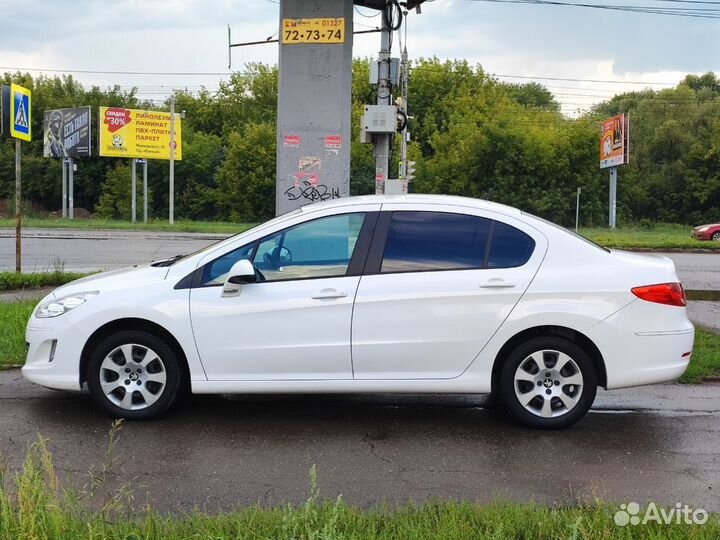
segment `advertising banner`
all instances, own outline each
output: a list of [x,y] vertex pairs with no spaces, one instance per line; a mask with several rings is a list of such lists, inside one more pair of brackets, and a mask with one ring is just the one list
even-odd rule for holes
[[43,157],[62,157],[91,157],[91,107],[84,107],[49,110],[44,111],[43,134]]
[[628,140],[629,136],[628,123],[628,118],[624,115],[618,115],[602,122],[600,142],[600,169],[621,165],[628,163]]
[[[170,139],[171,117],[170,112],[151,111],[109,107],[99,107],[99,155],[105,157],[117,157],[170,160]],[[182,124],[180,115],[176,114],[174,123],[175,139],[174,160],[182,160]]]

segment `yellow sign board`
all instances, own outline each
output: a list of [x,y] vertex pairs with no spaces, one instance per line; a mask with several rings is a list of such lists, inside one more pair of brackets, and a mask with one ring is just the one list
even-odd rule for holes
[[308,19],[283,19],[282,24],[282,43],[287,45],[292,44],[341,44],[345,42],[345,18],[310,18]]
[[[115,107],[99,107],[99,155],[105,157],[119,157],[170,160],[170,143],[171,115],[167,112],[151,111],[119,108]],[[176,114],[174,123],[175,139],[175,146],[174,159],[182,160],[182,128],[181,117]]]
[[10,84],[10,116],[9,120],[11,137],[26,141],[31,141],[32,130],[31,129],[31,91],[25,88],[15,84]]

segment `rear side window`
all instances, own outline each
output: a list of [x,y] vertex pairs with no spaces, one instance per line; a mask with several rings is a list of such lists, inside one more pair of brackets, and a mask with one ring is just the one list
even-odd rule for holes
[[483,268],[489,232],[492,220],[469,215],[435,212],[409,212],[393,212],[388,233],[381,269],[383,273],[397,272]]
[[533,253],[535,245],[535,241],[529,236],[523,232],[511,226],[501,222],[495,221],[490,249],[487,264],[487,268],[509,268],[521,266],[527,262]]

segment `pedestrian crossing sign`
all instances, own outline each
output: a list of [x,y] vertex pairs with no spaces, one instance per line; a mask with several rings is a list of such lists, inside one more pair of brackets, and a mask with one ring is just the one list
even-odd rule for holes
[[15,84],[11,84],[10,103],[10,135],[11,137],[27,141],[31,141],[31,91],[25,88]]

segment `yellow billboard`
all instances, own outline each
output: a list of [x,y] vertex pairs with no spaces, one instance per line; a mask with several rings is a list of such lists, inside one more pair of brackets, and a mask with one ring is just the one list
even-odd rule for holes
[[[99,107],[99,155],[105,157],[119,157],[170,160],[170,144],[171,114],[166,112],[139,110],[113,107]],[[182,160],[182,124],[180,115],[176,114],[174,123],[175,139],[175,146],[174,159]]]

